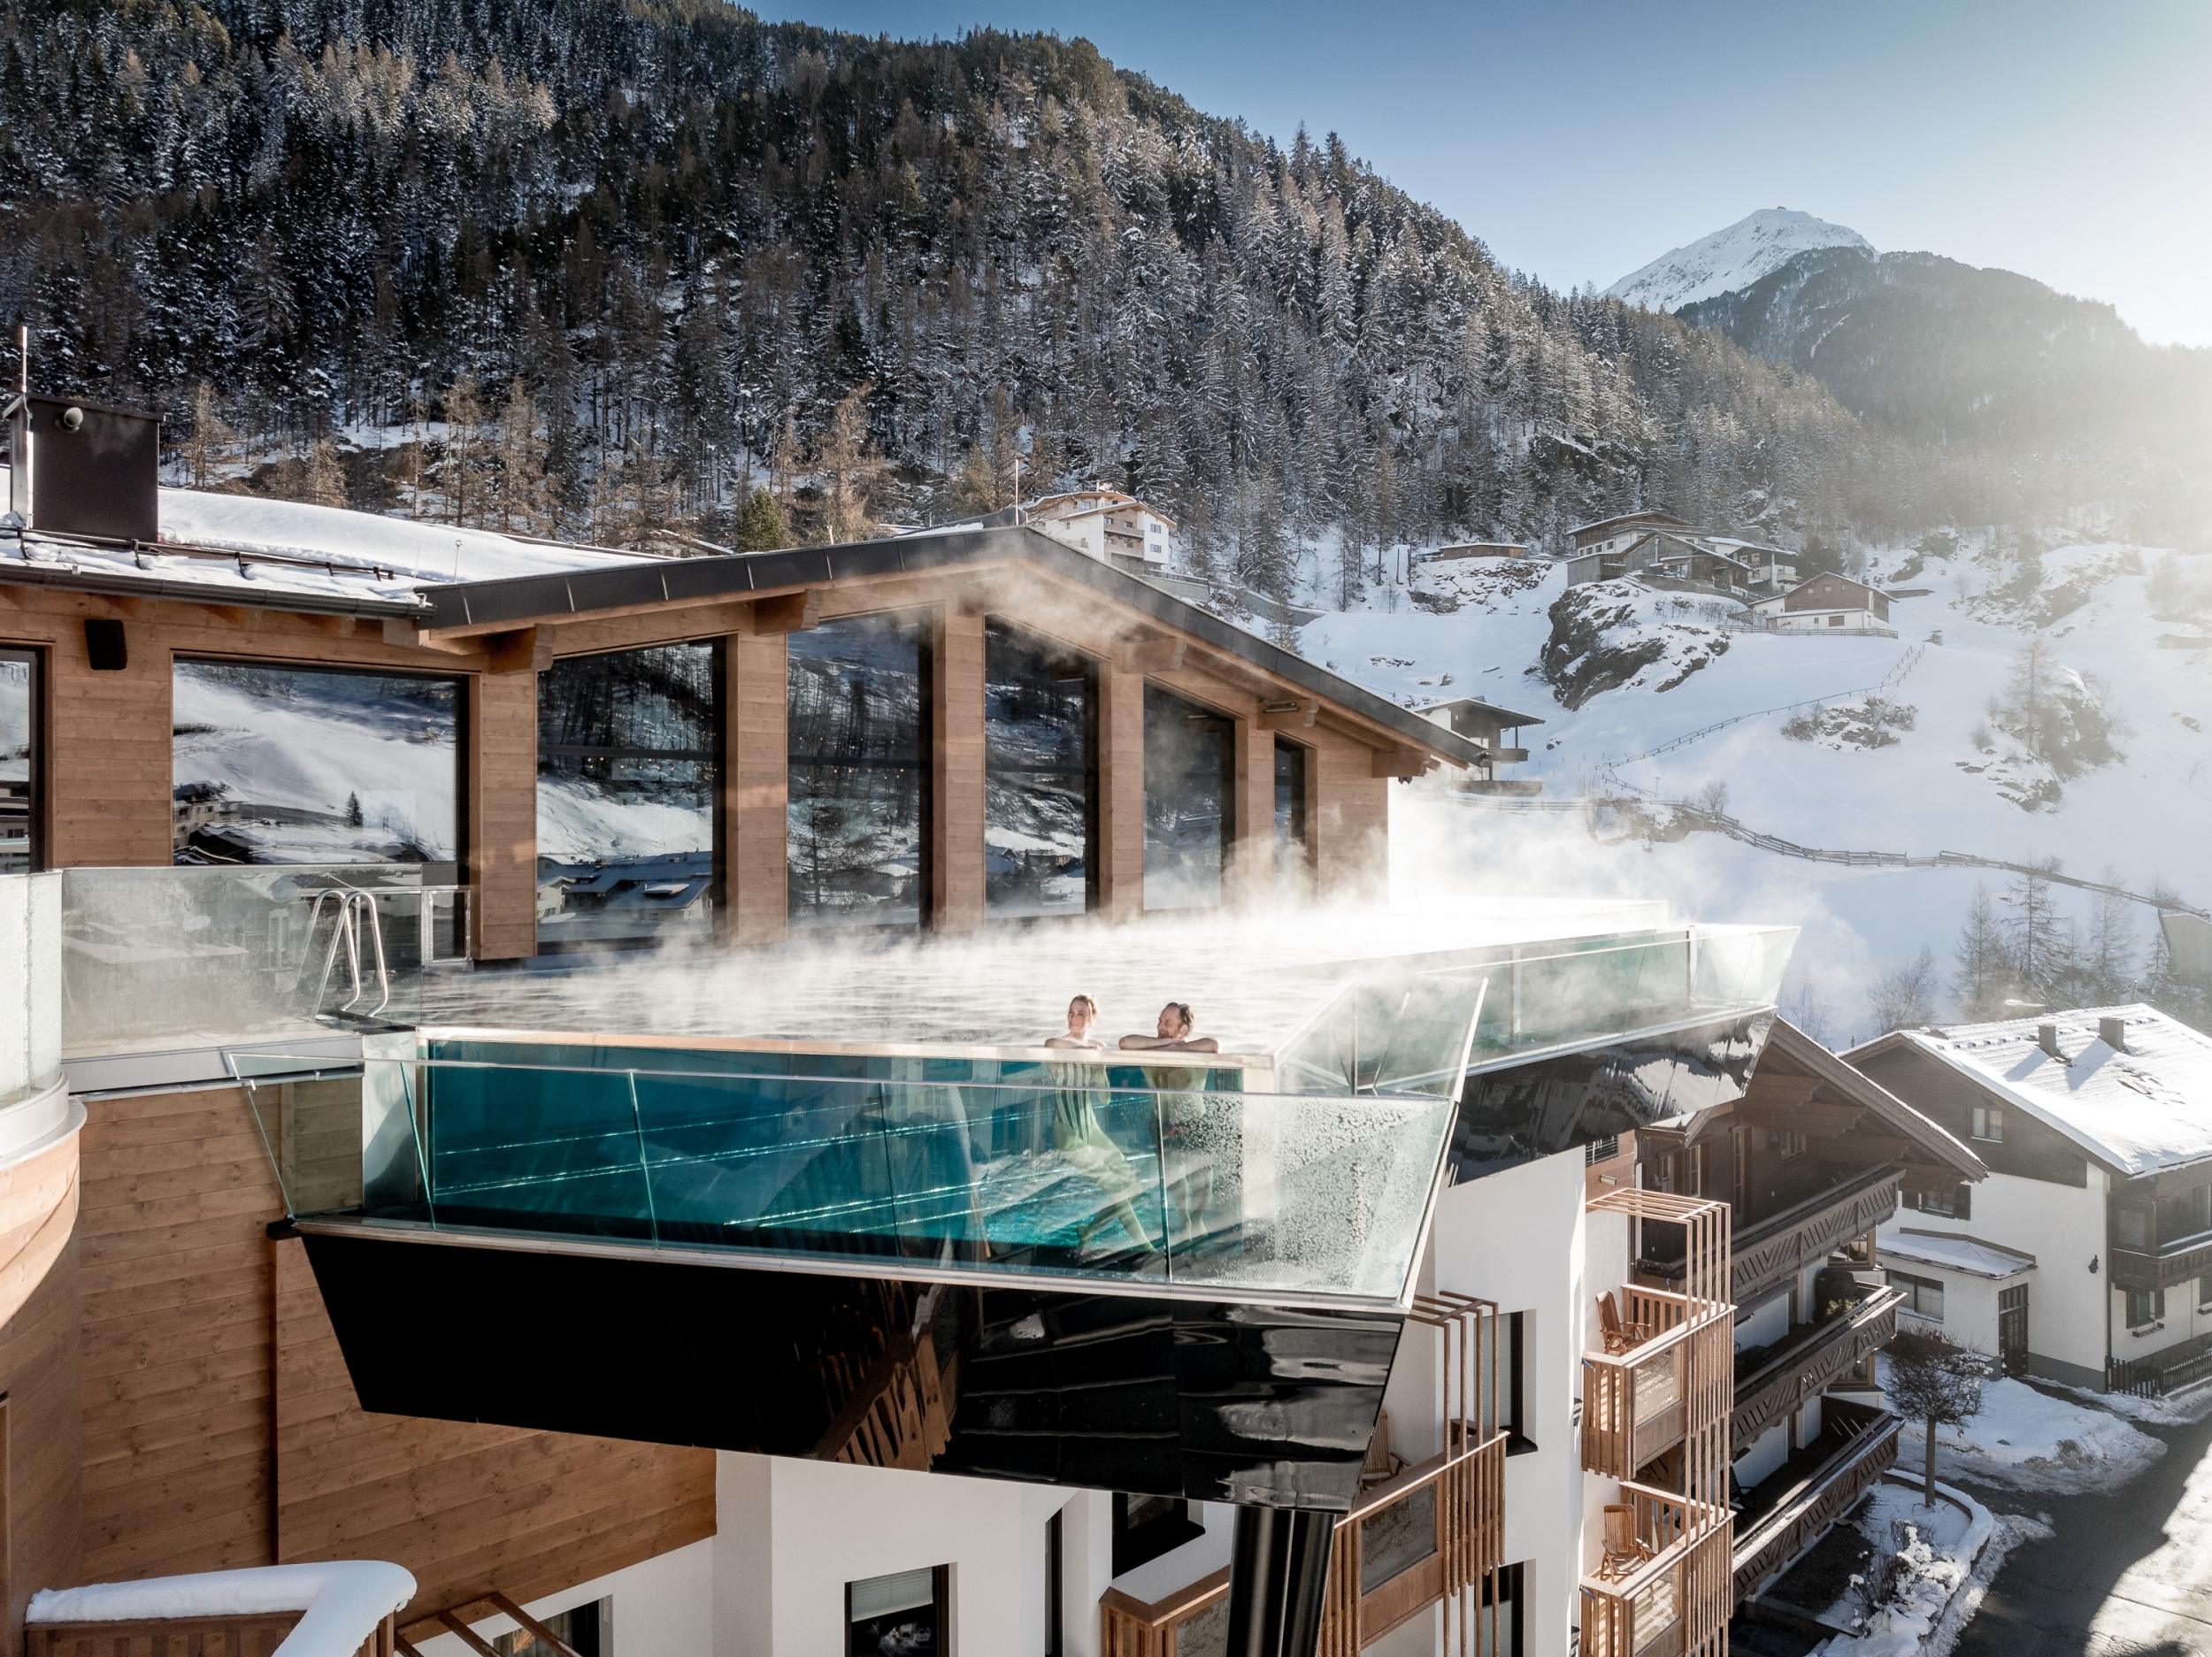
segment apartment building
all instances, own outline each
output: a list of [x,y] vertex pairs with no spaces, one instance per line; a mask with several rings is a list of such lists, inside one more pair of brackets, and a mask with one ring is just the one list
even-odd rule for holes
[[2100,1390],[2164,1392],[2212,1373],[2212,1039],[2148,1006],[2133,1004],[1886,1035],[1845,1055],[1850,1062],[1970,1144],[1992,1170],[1978,1185],[1929,1193],[1886,1228],[1881,1245],[1892,1277],[1910,1293],[1903,1316],[1972,1343],[2014,1371]]
[[1176,526],[1173,521],[1134,497],[1116,490],[1091,489],[1042,497],[1022,508],[1020,519],[1094,558],[1136,574],[1164,572],[1169,561],[1171,538]]
[[[0,680],[23,756],[17,871],[2,876],[0,1386],[10,1624],[54,1644],[144,1634],[292,1655],[695,1657],[925,1650],[995,1653],[1717,1651],[1739,1581],[1732,1347],[1749,1297],[1703,1124],[1822,1109],[1821,1089],[1769,1078],[1774,1000],[1793,934],[1564,903],[1475,915],[1379,907],[1391,780],[1478,760],[1476,746],[1025,528],[732,557],[663,560],[154,488],[136,462],[99,482],[141,517],[92,524],[56,484],[0,545],[0,638],[25,671]],[[1811,1285],[1878,1197],[1827,1188],[1785,1147],[1762,1201],[1791,1205],[1771,1256]],[[33,406],[37,455],[126,412]],[[1079,992],[1105,1015],[1102,1047],[1068,1014]],[[168,1578],[299,1566],[227,1588]],[[1855,1351],[1867,1319],[1801,1347]],[[1625,1182],[1590,1157],[1632,1145]],[[1858,1114],[1820,1117],[1847,1150]]]

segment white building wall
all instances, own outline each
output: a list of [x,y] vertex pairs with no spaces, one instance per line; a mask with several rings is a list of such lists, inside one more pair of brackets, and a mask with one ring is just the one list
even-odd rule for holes
[[[1971,1188],[1972,1218],[1962,1222],[1903,1210],[1879,1229],[1883,1239],[1906,1229],[1965,1235],[2022,1251],[2036,1257],[2038,1268],[2029,1275],[2029,1351],[2085,1373],[2065,1377],[2086,1384],[2101,1384],[2106,1354],[2106,1315],[2108,1294],[2106,1227],[2106,1175],[2093,1164],[2084,1188],[1994,1172]],[[1982,1283],[1991,1289],[1985,1341],[1987,1351],[1995,1352],[1994,1284],[1884,1255],[1880,1263],[1918,1276],[1941,1278],[1947,1285],[1947,1327],[1956,1323],[1949,1306],[1952,1285]],[[2115,1308],[2115,1353],[2118,1355],[2124,1333],[2124,1305]]]
[[1504,1554],[1507,1563],[1524,1562],[1524,1628],[1531,1657],[1565,1657],[1578,1619],[1583,1500],[1576,1415],[1585,1328],[1578,1308],[1626,1275],[1626,1221],[1616,1216],[1590,1216],[1590,1252],[1618,1265],[1605,1285],[1586,1283],[1582,1155],[1578,1149],[1448,1189],[1440,1201],[1432,1243],[1436,1287],[1494,1300],[1504,1313],[1523,1312],[1525,1434],[1539,1447],[1506,1461]]
[[[717,1641],[714,1578],[719,1538],[698,1542],[525,1604],[522,1608],[535,1617],[547,1617],[603,1598],[611,1600],[612,1647],[617,1657],[721,1657]],[[418,1643],[422,1657],[473,1657],[472,1651],[457,1635],[448,1634]],[[472,1625],[474,1631],[486,1639],[518,1630],[512,1620],[501,1615]]]

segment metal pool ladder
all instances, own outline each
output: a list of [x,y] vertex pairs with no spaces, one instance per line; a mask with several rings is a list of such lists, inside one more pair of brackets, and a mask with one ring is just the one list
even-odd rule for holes
[[[350,998],[337,1010],[340,1016],[377,1016],[390,1001],[391,988],[378,906],[373,893],[357,889],[326,889],[314,893],[307,930],[310,949],[326,901],[334,901],[334,926],[310,1011],[320,1014],[342,943],[352,991]],[[372,947],[375,986],[380,999],[365,1013],[355,1016],[354,1009],[368,994],[362,974],[362,940],[365,933]],[[308,962],[303,960],[303,978]]]

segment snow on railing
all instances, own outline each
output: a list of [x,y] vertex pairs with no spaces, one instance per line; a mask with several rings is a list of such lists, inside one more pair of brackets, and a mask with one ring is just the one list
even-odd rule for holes
[[417,1584],[410,1572],[396,1564],[370,1560],[252,1568],[39,1592],[32,1596],[25,1618],[28,1624],[141,1622],[265,1615],[298,1611],[303,1614],[273,1657],[352,1657],[383,1622],[415,1596]]

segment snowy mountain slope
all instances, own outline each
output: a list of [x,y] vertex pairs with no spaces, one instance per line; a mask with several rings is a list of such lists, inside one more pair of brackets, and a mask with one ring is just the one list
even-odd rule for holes
[[1748,287],[1802,252],[1839,246],[1874,251],[1858,233],[1794,210],[1760,209],[1738,222],[1664,255],[1614,283],[1605,293],[1629,304],[1664,311]]
[[[1815,848],[1929,855],[1947,850],[2021,863],[2055,855],[2069,872],[2094,879],[2108,867],[2138,892],[2163,876],[2192,903],[2212,904],[2212,872],[2197,841],[2212,801],[2212,651],[2159,648],[2159,636],[2212,632],[2153,614],[2156,557],[2116,546],[2076,546],[2045,554],[2033,583],[1992,554],[1925,559],[1907,585],[1929,593],[1893,602],[1896,640],[1727,633],[1725,651],[1695,597],[1646,593],[1625,629],[1675,637],[1675,653],[1569,711],[1534,667],[1554,633],[1549,607],[1563,595],[1564,571],[1552,566],[1537,585],[1466,601],[1445,614],[1425,607],[1327,614],[1302,632],[1303,653],[1409,706],[1468,694],[1544,717],[1521,733],[1532,758],[1510,774],[1541,778],[1550,800],[1632,786],[1677,802],[1725,789],[1727,812],[1750,828]],[[1472,890],[1664,896],[1701,918],[1791,922],[1807,928],[1793,971],[1818,986],[1838,1017],[1837,1036],[1866,1032],[1864,991],[1870,977],[1929,945],[1944,969],[1976,884],[2001,893],[2009,878],[1988,870],[1874,870],[1801,862],[1703,832],[1599,844],[1578,814],[1496,809],[1427,783],[1394,791],[1394,874],[1409,896]],[[2006,695],[2022,645],[2036,635],[2048,648],[2055,684],[2101,684],[2121,720],[2117,761],[2060,778],[1991,720],[1989,703]],[[1846,740],[1840,728],[1869,721],[1802,720],[1798,739],[1784,733],[1808,699],[1856,702],[1902,667],[1886,697],[1910,723],[1882,721],[1879,746]],[[2035,635],[2027,624],[2094,577],[2085,597]],[[1738,721],[1656,758],[1624,761],[1708,725]],[[2154,922],[2147,908],[2130,906],[2137,946],[2147,947]],[[2061,907],[2085,922],[2090,899],[2073,893]],[[1666,691],[1691,654],[1704,660]]]

